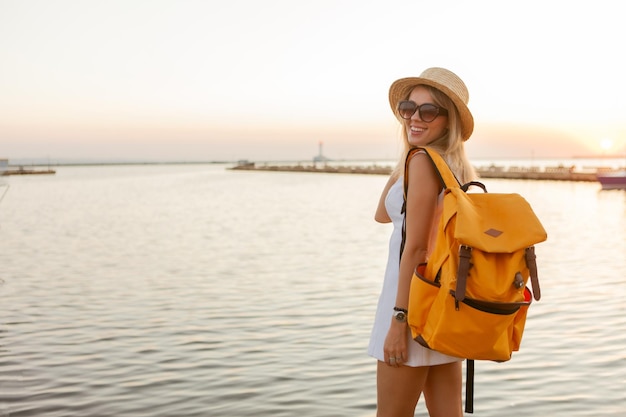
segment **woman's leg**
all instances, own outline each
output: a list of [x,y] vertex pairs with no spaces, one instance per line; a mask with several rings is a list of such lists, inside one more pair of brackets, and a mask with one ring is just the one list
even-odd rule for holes
[[424,394],[427,408],[431,417],[463,417],[462,402],[462,361],[451,363],[429,367],[429,371],[424,386]]
[[377,417],[413,417],[417,403],[419,399],[428,375],[429,367],[411,367],[405,366],[393,367],[381,361],[378,361],[377,374]]

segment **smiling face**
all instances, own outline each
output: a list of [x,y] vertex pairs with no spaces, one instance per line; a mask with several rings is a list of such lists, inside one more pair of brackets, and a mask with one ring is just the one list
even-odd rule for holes
[[[419,111],[416,111],[410,119],[403,121],[409,144],[413,146],[425,146],[446,134],[448,125],[448,117],[444,115],[440,115],[430,122],[424,122],[419,115]],[[423,86],[417,86],[410,93],[408,100],[415,102],[418,106],[427,103],[436,104],[429,90]]]

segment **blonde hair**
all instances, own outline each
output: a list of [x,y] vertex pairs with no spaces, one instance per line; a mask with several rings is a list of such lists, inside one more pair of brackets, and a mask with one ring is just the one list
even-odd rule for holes
[[[420,85],[429,91],[436,105],[445,108],[448,112],[448,125],[446,134],[428,144],[428,146],[438,151],[448,164],[450,168],[460,182],[464,184],[477,178],[477,174],[466,155],[462,135],[462,128],[459,115],[455,105],[444,93],[433,87],[426,85]],[[410,150],[413,146],[409,143],[405,125],[402,122],[401,127],[404,148],[397,165],[394,170],[393,175],[399,176],[404,174],[405,163],[406,157]],[[405,100],[410,94],[412,89],[408,91]]]

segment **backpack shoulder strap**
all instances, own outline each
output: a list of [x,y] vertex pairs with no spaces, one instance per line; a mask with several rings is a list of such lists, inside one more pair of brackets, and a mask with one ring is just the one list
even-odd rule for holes
[[440,178],[444,188],[457,188],[461,187],[461,184],[449,167],[447,163],[439,153],[433,149],[429,147],[417,148],[422,149],[427,153],[437,172]]
[[[437,151],[428,147],[416,147],[409,150],[405,160],[403,183],[404,191],[403,196],[404,198],[401,213],[405,215],[407,202],[408,188],[408,169],[411,158],[416,154],[422,152],[428,155],[439,177],[444,188],[461,187],[460,183],[451,170],[446,162]],[[400,252],[400,258],[404,249],[406,234],[405,224],[406,216],[403,221],[402,238]]]

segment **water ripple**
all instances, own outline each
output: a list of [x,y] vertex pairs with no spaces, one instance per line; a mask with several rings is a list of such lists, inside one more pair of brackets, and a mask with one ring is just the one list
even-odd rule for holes
[[[384,267],[389,228],[373,223],[372,214],[384,177],[242,173],[202,166],[61,168],[54,179],[16,179],[2,205],[1,251],[3,316],[0,320],[0,417],[11,416],[181,416],[242,417],[249,416],[372,417],[375,413],[375,363],[365,353]],[[619,416],[626,407],[623,386],[626,364],[625,306],[626,282],[616,271],[626,270],[626,199],[616,193],[599,195],[591,184],[527,183],[499,181],[496,187],[518,188],[531,200],[551,237],[538,250],[543,299],[532,304],[521,350],[507,363],[476,363],[476,415],[577,416]],[[426,415],[421,403],[417,415]]]

